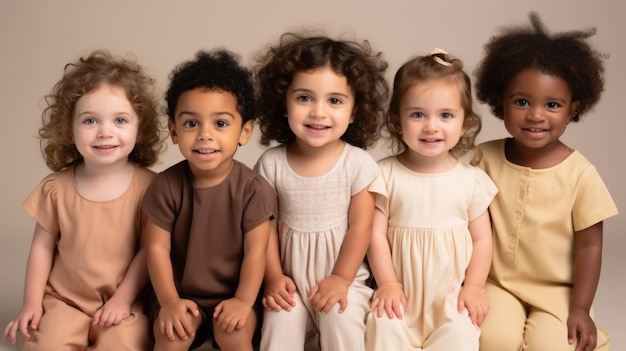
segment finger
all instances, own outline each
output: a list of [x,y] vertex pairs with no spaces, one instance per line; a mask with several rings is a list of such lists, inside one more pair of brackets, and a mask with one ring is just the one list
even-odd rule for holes
[[19,330],[22,334],[27,340],[30,340],[31,336],[29,330],[28,331],[29,322],[30,321],[26,320],[22,322],[16,322],[16,323],[12,329],[11,334],[12,340],[14,339],[17,343],[17,331],[19,327]]
[[309,293],[309,297],[308,295],[309,300],[313,300],[318,292],[319,290],[319,289],[318,285],[317,285],[313,287]]
[[218,304],[214,310],[213,317],[214,318],[218,318],[220,315],[223,309],[223,304],[221,303],[219,304]]
[[102,311],[100,308],[94,315],[93,320],[93,324],[95,325],[99,325],[102,313]]
[[401,320],[403,317],[403,310],[402,305],[401,303],[397,303],[393,305],[393,310],[396,317]]
[[[576,341],[577,335],[577,330],[575,325],[569,325],[568,323],[568,343],[571,345],[575,343]],[[579,345],[580,347],[580,342]]]
[[385,307],[385,311],[389,319],[393,319],[395,315],[393,303],[394,303],[393,300],[387,300],[384,305]]
[[276,311],[275,307],[276,307],[275,303],[274,303],[272,298],[264,297],[262,299],[262,304],[264,308],[268,310],[272,310]]
[[192,301],[188,300],[187,300],[185,304],[187,309],[193,316],[197,317],[200,315],[199,310],[197,304]]
[[[37,312],[32,315],[32,318],[24,320],[25,326],[26,327],[31,326],[29,327],[33,330],[38,330],[40,322],[42,317],[42,313]],[[30,334],[28,334],[29,336],[30,338]]]
[[348,302],[346,297],[342,297],[339,301],[340,307],[339,309],[339,313],[343,313],[347,307],[348,303]]
[[185,340],[188,338],[189,334],[188,334],[186,325],[184,324],[185,320],[178,320],[180,321],[176,321],[173,325],[175,331],[179,338]]
[[285,291],[280,291],[278,294],[281,299],[279,300],[278,301],[282,308],[286,309],[289,307],[295,306],[295,301],[293,297],[293,296],[294,295],[287,290],[283,290]]
[[165,325],[165,334],[169,340],[175,340],[175,338],[174,327],[172,323],[168,322],[166,322]]

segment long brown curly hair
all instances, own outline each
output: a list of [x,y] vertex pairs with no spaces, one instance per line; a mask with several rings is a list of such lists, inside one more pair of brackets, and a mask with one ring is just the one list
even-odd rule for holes
[[80,98],[105,83],[120,87],[124,90],[129,101],[139,119],[138,134],[136,144],[129,156],[129,161],[145,167],[153,165],[157,161],[159,153],[164,149],[164,140],[159,119],[158,105],[154,91],[154,82],[135,61],[114,56],[106,50],[95,50],[87,56],[65,66],[63,76],[55,85],[52,92],[44,98],[47,105],[42,114],[42,126],[39,130],[39,134],[42,152],[47,166],[54,171],[59,171],[83,162],[83,158],[78,151],[73,141],[72,124],[75,105]]

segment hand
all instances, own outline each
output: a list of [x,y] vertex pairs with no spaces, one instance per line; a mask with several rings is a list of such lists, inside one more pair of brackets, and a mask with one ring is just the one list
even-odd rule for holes
[[283,275],[276,279],[267,281],[264,292],[264,296],[262,300],[264,307],[269,310],[279,311],[282,309],[289,311],[294,307],[296,303],[294,298],[294,294],[296,290],[295,284],[291,278],[285,275]]
[[228,333],[230,333],[236,329],[240,329],[244,327],[249,316],[253,308],[236,297],[230,299],[222,301],[216,306],[213,316],[215,325]]
[[157,318],[160,332],[170,340],[175,340],[177,337],[184,340],[195,335],[195,331],[191,324],[191,317],[199,317],[199,311],[196,303],[190,300],[176,298],[168,301],[162,305]]
[[11,344],[15,346],[17,343],[17,331],[20,331],[26,340],[30,340],[31,336],[29,332],[29,326],[31,330],[37,330],[43,313],[43,307],[41,303],[25,303],[21,310],[11,322],[10,321],[4,331],[3,340],[10,338]]
[[130,316],[130,304],[122,299],[113,295],[101,308],[96,311],[93,318],[93,324],[102,327],[109,327],[113,325],[118,325],[123,320]]
[[464,309],[468,310],[470,318],[473,324],[477,326],[481,325],[489,310],[489,303],[483,288],[475,285],[464,285],[461,290],[458,300],[458,312],[462,313]]
[[347,298],[348,288],[351,283],[335,274],[332,275],[323,280],[312,288],[309,294],[309,298],[315,311],[326,313],[330,311],[334,305],[338,303],[340,304],[339,313],[342,313],[346,309],[348,302]]
[[397,316],[398,320],[403,318],[403,311],[405,311],[407,307],[407,301],[401,286],[398,282],[388,282],[379,285],[373,296],[370,306],[370,311],[372,312],[376,311],[377,317],[382,317],[385,312],[390,320]]
[[571,345],[578,341],[576,351],[594,351],[597,343],[597,331],[596,326],[590,316],[588,311],[577,309],[571,310],[567,321],[568,333],[568,343]]

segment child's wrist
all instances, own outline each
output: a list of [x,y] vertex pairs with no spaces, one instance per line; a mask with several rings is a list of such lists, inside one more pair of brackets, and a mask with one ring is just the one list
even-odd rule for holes
[[332,279],[346,286],[350,286],[351,282],[351,281],[335,273],[332,273],[329,277],[329,279]]

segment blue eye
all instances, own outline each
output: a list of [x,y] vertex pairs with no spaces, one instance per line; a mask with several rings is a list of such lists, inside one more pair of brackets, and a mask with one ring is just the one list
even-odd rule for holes
[[119,117],[115,119],[115,124],[119,124],[120,125],[128,123],[128,122],[125,118]]
[[95,119],[93,118],[85,118],[83,121],[83,123],[88,125],[92,125],[97,123]]
[[419,118],[417,119],[423,118],[426,116],[421,112],[414,112],[409,115],[409,116],[413,118]]
[[442,119],[450,119],[454,116],[451,113],[445,112],[446,113],[442,113],[441,116]]

